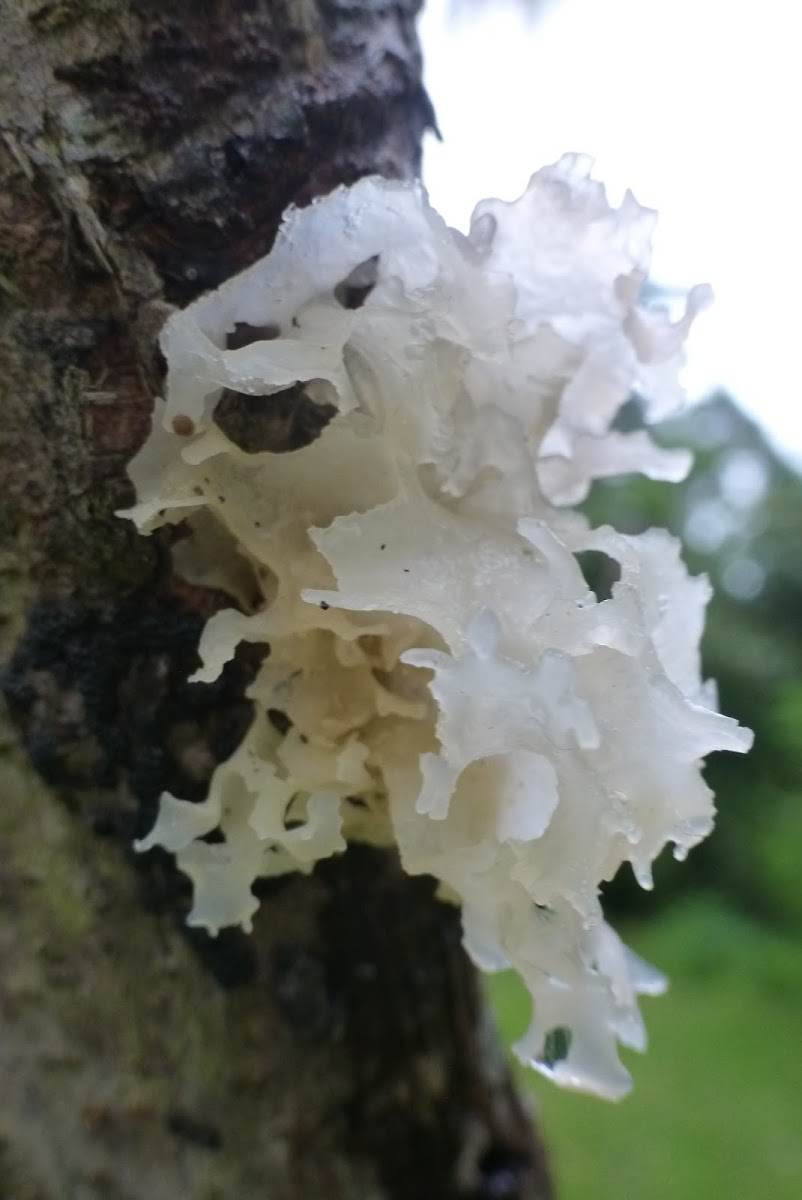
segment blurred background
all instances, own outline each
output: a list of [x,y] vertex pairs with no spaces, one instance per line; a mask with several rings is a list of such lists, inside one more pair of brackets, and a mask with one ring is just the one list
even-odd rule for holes
[[[639,201],[660,211],[652,278],[667,302],[696,281],[712,282],[718,302],[692,333],[686,381],[693,404],[682,417],[662,427],[661,441],[694,448],[697,464],[686,482],[677,486],[627,478],[596,485],[586,505],[590,518],[630,532],[665,525],[684,540],[690,570],[708,572],[715,586],[704,644],[706,674],[718,679],[722,709],[756,731],[755,749],[748,757],[715,755],[705,770],[720,807],[716,832],[681,865],[665,854],[656,867],[654,893],[640,892],[628,871],[606,888],[605,910],[628,943],[672,978],[668,996],[642,1004],[651,1042],[646,1056],[624,1054],[636,1088],[619,1106],[560,1091],[529,1071],[520,1076],[539,1106],[563,1199],[736,1200],[798,1200],[802,1193],[802,477],[802,391],[796,359],[802,310],[802,173],[794,160],[802,102],[796,6],[777,0],[755,4],[702,0],[429,0],[421,24],[428,85],[444,140],[427,145],[424,176],[435,206],[457,227],[466,228],[474,201],[489,195],[515,198],[533,170],[572,149],[591,154],[614,202],[630,186]],[[502,974],[488,984],[506,1036],[515,1039],[527,1025],[528,1002],[513,977]],[[610,586],[609,561],[602,557],[587,566],[599,595]],[[621,419],[638,422],[635,401]]]

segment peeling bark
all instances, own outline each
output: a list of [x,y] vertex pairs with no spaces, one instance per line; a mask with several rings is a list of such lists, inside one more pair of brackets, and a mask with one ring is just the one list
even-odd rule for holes
[[[420,79],[414,0],[10,0],[0,4],[0,166],[5,187],[0,195],[0,649],[8,714],[0,724],[0,1189],[3,1200],[234,1198],[366,1200],[551,1196],[542,1148],[512,1087],[459,942],[458,914],[434,899],[432,881],[406,879],[393,855],[356,846],[307,877],[265,883],[254,935],[228,930],[215,939],[184,927],[189,888],[166,855],[134,856],[130,842],[150,827],[161,790],[202,799],[212,770],[235,747],[250,719],[243,693],[263,651],[246,647],[214,685],[188,684],[202,624],[229,596],[185,584],[171,570],[171,531],[143,540],[112,514],[132,499],[123,467],[144,438],[162,373],[155,338],[165,315],[268,251],[283,209],[372,171],[402,178],[418,170],[420,134],[433,119]],[[287,437],[304,436],[304,413],[287,412]]]

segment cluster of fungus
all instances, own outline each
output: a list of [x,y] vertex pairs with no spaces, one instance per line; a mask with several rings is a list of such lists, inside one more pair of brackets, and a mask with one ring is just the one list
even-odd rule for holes
[[[217,770],[202,804],[164,794],[155,827],[137,848],[166,847],[194,884],[190,922],[210,929],[249,924],[258,905],[251,886],[258,877],[307,870],[354,839],[397,847],[407,872],[435,875],[443,896],[461,904],[466,949],[482,969],[516,968],[532,996],[532,1024],[516,1049],[522,1058],[561,1083],[615,1098],[631,1085],[616,1048],[645,1042],[636,995],[662,991],[663,978],[628,950],[602,917],[598,887],[628,861],[642,885],[649,888],[651,863],[668,842],[680,858],[711,829],[714,808],[699,766],[711,750],[747,750],[750,734],[716,711],[715,688],[700,677],[699,643],[710,585],[685,571],[677,542],[661,529],[634,536],[591,526],[573,507],[599,477],[634,471],[676,481],[688,470],[688,455],[655,446],[645,427],[678,408],[682,343],[707,290],[694,288],[678,321],[642,302],[654,216],[629,195],[614,209],[583,158],[569,156],[535,174],[519,201],[479,203],[467,237],[449,228],[430,206],[421,185],[367,178],[286,216],[270,255],[168,320],[161,339],[169,374],[150,437],[130,467],[138,501],[128,514],[145,534],[164,522],[186,522],[175,565],[189,577],[225,588],[238,604],[213,616],[201,636],[199,681],[215,679],[242,639],[270,646],[253,686],[254,720],[241,746]],[[591,549],[614,559],[620,576],[604,600],[589,589],[577,556]],[[634,393],[640,400],[645,428],[623,433],[615,418]]]

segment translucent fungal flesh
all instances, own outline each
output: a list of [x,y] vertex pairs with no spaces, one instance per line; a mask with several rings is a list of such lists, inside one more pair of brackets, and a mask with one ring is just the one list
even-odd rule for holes
[[[368,178],[286,216],[271,255],[169,320],[161,337],[169,375],[150,438],[130,467],[139,499],[128,514],[145,534],[164,522],[188,522],[178,569],[228,591],[237,604],[210,619],[201,640],[201,680],[214,680],[241,640],[270,644],[251,691],[255,716],[243,744],[216,772],[204,804],[164,795],[155,827],[137,848],[164,846],[194,882],[192,921],[214,932],[231,923],[251,927],[256,877],[310,869],[354,838],[396,846],[409,873],[431,873],[462,907],[465,945],[481,968],[515,967],[533,997],[533,1023],[517,1048],[522,1058],[561,1083],[615,1098],[631,1086],[616,1045],[644,1046],[637,994],[662,991],[664,979],[626,949],[603,919],[597,889],[627,860],[647,887],[652,861],[669,842],[680,857],[711,830],[714,808],[699,767],[711,750],[746,751],[751,735],[716,711],[715,689],[700,676],[699,642],[710,585],[686,574],[676,541],[659,529],[634,537],[590,525],[572,509],[596,478],[636,470],[658,479],[680,479],[689,456],[655,446],[646,430],[622,433],[612,423],[633,392],[641,399],[646,425],[674,411],[683,401],[677,378],[685,335],[708,290],[695,288],[679,321],[641,303],[654,216],[628,195],[616,210],[579,156],[537,172],[518,202],[482,201],[466,237],[446,227],[419,185]],[[609,598],[598,600],[585,581],[576,555],[600,550],[621,568]],[[294,448],[281,452],[274,431],[291,427]]]

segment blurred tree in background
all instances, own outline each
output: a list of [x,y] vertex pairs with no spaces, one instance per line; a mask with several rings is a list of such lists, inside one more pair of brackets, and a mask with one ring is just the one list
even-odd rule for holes
[[[694,851],[686,864],[675,864],[669,853],[658,864],[656,891],[646,899],[646,910],[665,905],[677,887],[713,889],[729,904],[781,929],[798,928],[802,911],[802,888],[795,854],[802,836],[802,559],[802,479],[781,460],[761,432],[727,397],[719,395],[662,428],[661,442],[693,448],[696,462],[688,479],[678,487],[632,477],[598,483],[585,508],[594,524],[609,523],[630,534],[652,526],[664,526],[683,539],[689,569],[708,574],[714,586],[703,647],[705,674],[717,680],[723,710],[756,731],[755,749],[743,759],[727,755],[713,755],[705,772],[720,805],[715,834]],[[608,909],[628,910],[636,898],[638,911],[644,910],[644,896],[631,878],[621,878],[609,889]],[[606,562],[595,564],[595,586],[610,587]],[[622,416],[631,424],[637,420],[636,401]]]

